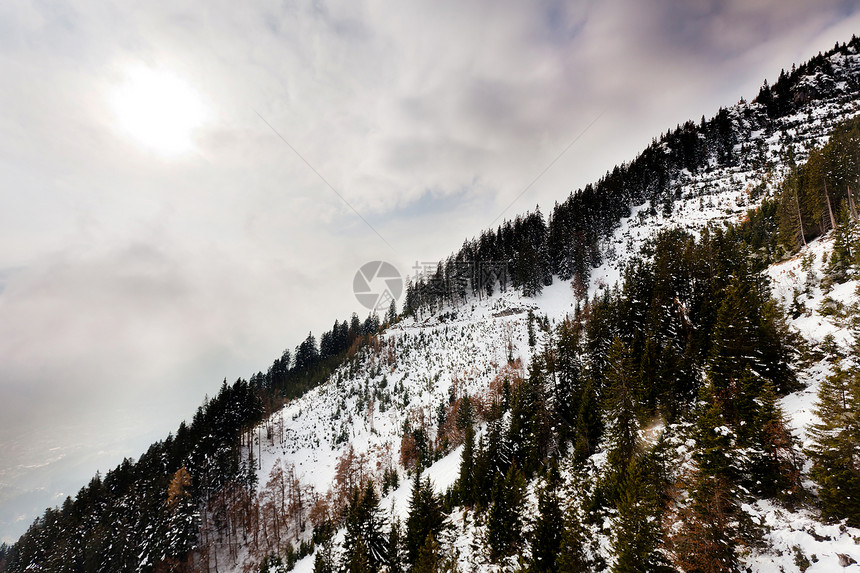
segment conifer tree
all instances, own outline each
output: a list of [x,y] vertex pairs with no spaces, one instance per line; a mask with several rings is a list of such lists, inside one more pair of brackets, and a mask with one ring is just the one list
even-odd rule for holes
[[617,506],[618,512],[612,535],[612,545],[615,555],[615,560],[611,569],[613,573],[635,573],[643,571],[655,571],[665,566],[663,557],[657,548],[661,545],[659,499],[656,486],[653,482],[653,476],[648,475],[642,463],[634,456],[630,460],[621,485],[621,491]]
[[847,520],[848,524],[855,527],[860,526],[860,373],[845,370],[837,365],[835,372],[822,383],[819,390],[816,411],[819,421],[810,428],[814,443],[807,452],[813,463],[811,475],[818,485],[823,511],[828,517]]
[[409,503],[409,512],[406,524],[406,530],[404,542],[408,562],[413,565],[417,562],[420,550],[427,541],[428,536],[435,538],[443,528],[446,516],[443,510],[441,501],[434,491],[429,478],[421,479],[421,470],[419,466],[415,473],[411,497]]
[[630,461],[636,454],[639,425],[637,417],[637,409],[638,373],[629,348],[616,336],[609,351],[606,379],[607,386],[604,411],[608,454],[607,464],[610,473],[607,477],[607,493],[611,502],[619,499]]
[[470,398],[467,394],[462,400],[460,407],[458,425],[462,427],[464,434],[464,445],[460,468],[458,484],[458,490],[461,504],[468,507],[474,503],[475,447],[475,435],[473,418]]
[[558,570],[557,561],[562,542],[562,536],[564,528],[564,518],[557,489],[556,479],[550,476],[545,486],[538,491],[538,513],[530,536],[531,562],[530,570],[536,573],[554,573]]
[[395,518],[391,526],[389,533],[385,563],[388,569],[388,573],[403,573],[404,569],[403,564],[403,552],[400,521]]
[[761,307],[756,290],[750,280],[746,270],[741,270],[729,286],[718,313],[712,339],[713,343],[708,367],[711,378],[719,389],[727,389],[746,367],[751,366],[761,371],[761,348],[757,320]]
[[589,541],[589,534],[580,515],[580,509],[574,502],[564,515],[564,528],[561,535],[559,551],[556,562],[558,572],[585,572],[594,571],[594,564],[586,547]]
[[753,421],[749,426],[751,434],[749,438],[751,452],[749,470],[749,489],[765,496],[777,496],[787,499],[796,495],[800,490],[800,461],[798,460],[796,438],[792,435],[772,384],[767,381],[761,389],[755,401],[755,412]]
[[188,552],[193,549],[196,536],[198,514],[195,509],[195,503],[191,494],[192,481],[191,476],[184,466],[176,471],[171,480],[168,489],[166,524],[167,528],[166,537],[168,560],[175,562],[180,562],[184,560]]
[[743,539],[741,523],[745,519],[741,512],[737,483],[741,476],[741,460],[737,459],[737,437],[725,404],[727,397],[725,390],[714,385],[713,381],[709,381],[708,385],[702,389],[701,408],[697,416],[695,428],[696,450],[694,457],[698,466],[691,491],[691,500],[678,516],[682,526],[672,537],[670,544],[673,548],[674,562],[683,570],[691,571],[736,572],[738,561],[735,549]]
[[317,545],[317,549],[314,560],[313,573],[335,573],[335,566],[334,559],[332,552],[331,540],[327,540],[323,543]]
[[571,318],[566,318],[559,326],[557,330],[557,341],[554,347],[555,353],[553,364],[553,384],[552,406],[556,424],[558,428],[557,432],[560,450],[566,451],[567,443],[574,439],[576,432],[576,423],[585,383],[582,362],[580,358],[579,330]]
[[[372,480],[369,480],[363,490],[355,488],[351,494],[345,522],[346,530],[344,541],[344,563],[351,568],[362,566],[365,562],[372,570],[377,570],[385,561],[387,545],[383,530],[385,526],[385,520],[379,506],[379,499]],[[365,554],[361,556],[355,555],[359,551]]]
[[429,533],[426,538],[424,543],[419,549],[416,560],[412,569],[412,573],[437,573],[440,571],[441,549],[440,545],[433,534]]
[[387,325],[391,326],[396,322],[397,314],[396,300],[392,299],[389,306],[386,316],[386,321]]
[[577,461],[582,461],[595,452],[603,431],[602,416],[599,397],[594,383],[590,380],[586,384],[583,391],[575,427],[574,456]]
[[533,475],[541,462],[547,456],[552,438],[550,415],[547,406],[545,387],[546,387],[543,356],[535,356],[531,365],[529,379],[515,386],[511,393],[511,411],[510,422],[505,443],[510,445],[512,461],[518,465],[526,476]]
[[678,517],[682,527],[672,537],[670,543],[673,564],[683,571],[717,573],[736,573],[739,569],[739,561],[736,551],[741,540],[739,532],[738,517],[739,507],[732,487],[723,476],[699,473],[693,490],[691,503],[683,509]]
[[344,560],[340,570],[341,573],[374,573],[379,570],[373,567],[370,562],[368,549],[361,537],[358,537],[344,554]]
[[520,545],[523,526],[521,511],[525,495],[525,480],[522,473],[515,465],[511,465],[503,478],[497,476],[492,492],[492,502],[487,515],[487,539],[491,559],[496,561],[513,553]]

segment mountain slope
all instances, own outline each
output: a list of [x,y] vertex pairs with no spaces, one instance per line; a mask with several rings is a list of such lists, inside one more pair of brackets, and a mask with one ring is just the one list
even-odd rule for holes
[[[859,556],[854,546],[860,529],[826,523],[817,509],[807,456],[817,388],[834,372],[819,350],[830,333],[845,368],[851,368],[852,318],[857,316],[857,279],[823,282],[835,245],[832,231],[791,258],[789,248],[768,246],[754,257],[735,256],[732,249],[753,246],[714,229],[741,224],[752,208],[785,195],[784,177],[826,142],[834,127],[860,112],[860,40],[852,42],[809,61],[761,92],[753,103],[742,102],[699,124],[689,122],[657,140],[637,158],[555,206],[546,222],[540,213],[528,214],[468,242],[432,276],[418,277],[409,287],[403,317],[367,341],[327,356],[325,381],[257,422],[257,406],[240,383],[249,406],[239,419],[226,410],[235,435],[219,437],[211,452],[192,446],[212,436],[178,433],[137,463],[163,464],[163,477],[151,491],[151,504],[159,518],[127,559],[138,569],[260,570],[282,558],[303,570],[353,550],[349,520],[370,477],[377,486],[383,518],[406,527],[417,486],[409,481],[422,466],[450,511],[449,526],[423,554],[471,570],[496,570],[516,564],[505,543],[527,558],[537,550],[521,540],[498,541],[501,503],[491,490],[517,491],[517,472],[525,473],[519,511],[506,514],[514,529],[535,531],[549,495],[556,495],[570,537],[572,519],[587,533],[574,552],[594,568],[620,566],[625,515],[640,503],[633,474],[616,468],[622,404],[613,398],[627,383],[611,371],[630,360],[644,373],[646,351],[639,347],[652,324],[660,324],[656,363],[679,365],[653,377],[653,387],[632,381],[641,403],[654,402],[626,421],[636,456],[659,448],[667,469],[663,491],[675,530],[636,533],[663,537],[658,549],[644,557],[679,566],[678,546],[670,541],[683,529],[696,489],[688,484],[705,465],[700,428],[714,367],[720,306],[708,308],[708,296],[691,295],[676,271],[662,256],[715,245],[728,261],[707,261],[717,269],[746,269],[754,283],[766,261],[774,297],[794,315],[788,326],[805,339],[792,353],[790,368],[800,387],[787,384],[778,401],[799,447],[787,447],[798,456],[801,488],[786,499],[746,491],[734,516],[750,525],[759,544],[743,541],[737,563],[756,571],[830,570]],[[81,548],[53,548],[45,521],[19,543],[10,571],[50,567]],[[458,483],[470,419],[474,420],[478,453],[499,445],[488,483],[476,488],[470,501]],[[644,309],[632,291],[639,278],[643,287],[667,281],[677,290],[656,307]],[[258,373],[249,386],[276,407],[283,392]],[[736,276],[710,277],[713,299],[726,301]],[[199,484],[208,459],[221,455],[230,469]],[[564,379],[580,376],[589,383],[570,396],[556,392]],[[739,428],[719,423],[707,429],[732,442]],[[673,412],[666,410],[663,385],[680,388]],[[823,224],[800,230],[809,242],[828,229]],[[287,355],[275,364],[281,377],[296,368]],[[484,265],[494,267],[490,282],[480,283],[474,273]],[[296,354],[317,356],[311,336]],[[95,527],[111,528],[114,514],[95,518]],[[758,371],[757,392],[774,379]],[[49,517],[59,521],[75,510],[71,507]],[[563,343],[575,343],[562,365]],[[583,440],[583,419],[594,424]],[[536,418],[518,418],[530,407]],[[628,310],[619,318],[599,314]],[[130,468],[106,481],[133,474]],[[173,551],[188,560],[166,558]],[[92,568],[112,569],[107,561]],[[592,332],[608,324],[610,332]]]

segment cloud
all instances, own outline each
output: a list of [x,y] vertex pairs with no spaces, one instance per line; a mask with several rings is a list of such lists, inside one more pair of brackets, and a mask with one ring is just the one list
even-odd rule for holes
[[[166,0],[125,8],[81,0],[59,6],[25,0],[0,3],[0,108],[0,323],[0,447],[29,451],[33,458],[16,465],[37,465],[53,458],[49,438],[60,429],[70,437],[63,463],[78,463],[81,477],[107,467],[178,425],[221,382],[264,369],[284,349],[361,309],[351,293],[353,272],[368,260],[390,259],[406,274],[414,263],[444,257],[489,224],[601,111],[606,113],[513,206],[507,215],[550,204],[641,150],[657,133],[755,94],[762,78],[848,37],[860,20],[848,2],[596,2],[257,2],[240,10],[226,0],[178,5]],[[172,158],[153,154],[122,135],[108,106],[109,95],[133,65],[166,70],[200,93],[213,117],[195,133],[195,152]],[[394,246],[393,252],[304,163],[305,159]],[[110,447],[97,444],[91,429],[123,436]],[[0,503],[0,522],[21,510],[9,497]],[[259,111],[304,158],[297,157],[256,115]],[[56,491],[76,491],[76,485],[48,486],[40,504],[49,504]],[[11,456],[0,455],[0,472],[9,471]],[[16,470],[19,481],[36,478]]]

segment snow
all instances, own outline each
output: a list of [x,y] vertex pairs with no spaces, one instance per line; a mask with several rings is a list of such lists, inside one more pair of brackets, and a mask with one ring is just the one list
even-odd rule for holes
[[837,525],[825,525],[819,522],[807,510],[791,511],[781,508],[766,500],[759,500],[753,507],[747,506],[743,508],[769,530],[764,535],[768,546],[766,552],[756,553],[751,560],[756,572],[774,571],[797,572],[802,571],[796,561],[804,557],[809,563],[807,573],[827,573],[835,571],[856,572],[860,571],[860,565],[854,564],[844,568],[840,565],[839,554],[846,555],[860,563],[860,531]]
[[[807,572],[860,571],[860,565],[841,566],[838,554],[846,555],[860,563],[860,530],[839,525],[824,525],[807,509],[791,511],[760,499],[754,507],[748,509],[749,515],[758,516],[768,528],[766,535],[767,549],[752,556],[748,561],[755,571],[801,571],[796,562],[805,559],[810,563]],[[850,344],[854,341],[848,326],[832,316],[820,315],[821,302],[828,296],[849,306],[858,304],[858,280],[852,280],[836,285],[828,292],[821,288],[820,280],[824,275],[825,263],[833,249],[833,236],[827,235],[812,242],[793,258],[770,267],[767,272],[772,284],[773,295],[786,309],[790,307],[798,291],[804,309],[801,315],[790,321],[790,326],[811,344],[818,344],[828,335],[832,335],[845,354],[850,355]],[[783,398],[781,405],[802,448],[810,446],[809,427],[819,421],[814,411],[819,385],[832,371],[827,361],[817,361],[798,371],[798,376],[803,388]]]
[[532,301],[539,313],[556,320],[562,319],[569,314],[574,314],[576,300],[571,286],[569,282],[560,280],[556,277],[551,286],[544,287],[542,293],[533,299]]
[[[573,312],[577,302],[570,284],[557,278],[536,297],[526,298],[512,290],[400,322],[382,334],[380,348],[361,352],[354,367],[343,366],[324,384],[282,408],[256,430],[262,457],[256,459],[260,486],[264,486],[273,467],[281,461],[293,465],[300,481],[322,496],[334,485],[336,464],[349,446],[365,457],[368,469],[379,479],[383,467],[398,469],[401,484],[381,500],[382,509],[405,520],[412,483],[398,462],[404,424],[427,420],[429,430],[434,432],[437,410],[448,403],[450,394],[481,396],[506,366],[509,355],[519,360],[525,372],[531,357],[527,329],[529,311],[556,324]],[[627,266],[661,230],[681,227],[697,236],[706,225],[739,221],[757,202],[751,198],[751,190],[763,185],[764,195],[772,194],[785,171],[779,158],[789,136],[797,143],[797,160],[802,160],[810,147],[822,144],[832,122],[858,113],[858,102],[830,101],[816,108],[811,122],[807,110],[785,119],[771,133],[750,129],[741,143],[753,147],[763,143],[761,158],[752,153],[738,165],[677,174],[668,186],[676,198],[669,209],[647,202],[633,207],[602,245],[603,264],[592,270],[587,297],[593,299],[620,282]],[[860,563],[860,530],[822,523],[809,509],[791,510],[760,500],[744,509],[765,527],[765,546],[744,556],[744,567],[756,572],[801,571],[797,563],[810,562],[807,571],[860,571],[860,565],[840,567],[838,554],[848,555]],[[795,257],[772,266],[766,271],[774,296],[786,310],[801,308],[800,314],[790,321],[790,327],[814,346],[830,334],[846,353],[853,339],[846,322],[819,312],[826,297],[848,308],[858,303],[858,280],[823,288],[821,282],[833,239],[827,236],[811,243]],[[831,370],[826,363],[811,363],[797,371],[803,388],[781,399],[782,407],[802,447],[809,444],[808,427],[817,421],[814,409],[818,386]],[[447,542],[464,570],[493,570],[480,551],[483,530],[470,512],[456,511],[450,518],[454,530]],[[463,448],[458,445],[424,471],[440,494],[456,482]],[[667,427],[659,420],[643,432],[643,440],[650,443],[665,432],[673,442],[683,472],[691,468],[691,453],[696,444],[684,435],[683,428]],[[609,558],[608,531],[595,530],[598,552]],[[606,453],[601,451],[592,457],[588,465],[594,473],[606,464]],[[738,124],[744,124],[744,112],[757,104],[742,104],[730,112]],[[313,569],[313,554],[298,562],[295,571],[307,572]],[[848,56],[837,64],[858,66],[860,56]],[[536,327],[538,350],[547,336]],[[716,432],[731,433],[728,427],[715,428]],[[565,471],[569,481],[579,479]],[[274,429],[269,439],[266,427]]]
[[[354,375],[332,380],[283,408],[270,422],[276,429],[282,426],[283,441],[278,430],[271,442],[265,442],[265,430],[258,430],[264,441],[259,477],[262,485],[279,458],[294,464],[301,480],[322,494],[333,484],[335,465],[348,443],[336,444],[333,438],[340,426],[332,423],[339,404],[343,406],[340,421],[353,420],[347,425],[350,443],[357,453],[367,453],[371,468],[389,459],[396,468],[403,422],[423,415],[432,420],[439,404],[447,403],[450,388],[456,381],[461,392],[479,396],[505,365],[509,340],[515,356],[528,363],[527,320],[528,310],[557,322],[573,311],[575,300],[570,284],[557,280],[540,295],[530,300],[511,290],[458,308],[454,317],[441,321],[438,316],[406,321],[388,330],[383,339],[396,350],[395,362],[389,366],[372,353],[363,356]],[[764,528],[765,546],[743,556],[744,565],[754,572],[801,571],[797,563],[810,562],[807,571],[860,571],[860,565],[839,566],[839,553],[860,562],[860,530],[824,524],[808,509],[790,510],[761,499],[744,509]],[[849,306],[857,303],[857,280],[835,285],[826,294],[819,284],[833,243],[829,235],[814,242],[792,259],[772,266],[767,271],[775,298],[789,308],[798,288],[805,289],[803,314],[790,322],[790,326],[814,344],[831,333],[844,348],[852,340],[845,324],[817,312],[826,295]],[[828,364],[816,362],[798,371],[802,389],[783,398],[781,404],[802,447],[808,445],[808,427],[817,420],[813,410],[819,383],[831,372]],[[469,512],[457,511],[449,518],[453,531],[446,542],[463,569],[496,570],[497,566],[488,563],[482,549],[484,530]],[[354,406],[363,387],[379,389],[384,377],[389,390],[401,382],[411,397],[405,408],[358,412]],[[463,446],[457,446],[424,471],[440,494],[456,482]],[[381,500],[381,507],[392,517],[407,518],[412,482],[401,469],[400,485]],[[610,539],[613,516],[609,514],[604,527],[593,531],[598,553],[611,559]],[[689,471],[694,441],[670,436],[682,465],[679,471]],[[676,428],[667,428],[660,419],[642,431],[643,440],[651,442],[666,431],[684,434]],[[597,283],[619,275],[617,266],[605,265],[592,282],[592,293],[600,292]],[[589,461],[593,472],[605,465],[606,456],[602,450]],[[312,571],[313,554],[298,562],[295,571]],[[730,434],[729,427],[715,428],[716,433]],[[543,334],[537,329],[540,346]]]

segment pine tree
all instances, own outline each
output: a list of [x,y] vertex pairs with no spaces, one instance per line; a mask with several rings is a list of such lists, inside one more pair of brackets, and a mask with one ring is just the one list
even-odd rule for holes
[[424,543],[419,549],[416,560],[412,569],[412,573],[438,573],[440,570],[440,565],[441,549],[440,545],[432,533],[427,535]]
[[717,319],[712,338],[713,342],[708,368],[711,379],[719,389],[725,389],[738,379],[745,367],[752,367],[758,371],[762,370],[761,348],[758,324],[761,305],[755,288],[746,272],[742,271],[730,284],[717,315]]
[[409,503],[409,512],[406,524],[406,532],[404,542],[408,562],[413,565],[417,562],[420,551],[429,536],[436,538],[443,528],[446,516],[443,510],[441,501],[434,491],[429,478],[421,479],[421,471],[419,467],[415,473],[411,497]]
[[334,559],[332,553],[331,541],[327,540],[322,544],[318,545],[314,560],[313,573],[335,573],[335,568]]
[[554,383],[552,401],[553,412],[558,430],[559,447],[564,452],[568,443],[573,440],[576,433],[576,423],[585,383],[582,362],[580,358],[579,329],[575,323],[570,318],[566,318],[559,326],[557,330],[557,342],[554,347],[555,353],[552,370]]
[[465,396],[462,400],[459,411],[458,426],[462,428],[464,433],[464,445],[459,473],[458,488],[461,504],[468,507],[474,503],[475,447],[475,433],[470,396]]
[[734,425],[735,405],[726,405],[731,396],[726,391],[710,382],[701,391],[701,406],[697,416],[695,427],[696,450],[694,456],[698,466],[691,492],[691,502],[679,512],[679,520],[683,526],[670,539],[675,565],[686,571],[736,572],[738,564],[735,548],[749,536],[744,534],[748,518],[741,510],[738,486],[746,460],[739,456],[737,447],[739,438]]
[[613,502],[620,497],[630,460],[636,455],[639,426],[637,415],[637,394],[639,383],[637,370],[629,349],[617,336],[613,342],[609,352],[606,379],[607,388],[604,411],[608,454],[607,463],[609,470],[606,483],[609,500]]
[[573,503],[566,513],[564,519],[564,528],[561,536],[559,552],[556,560],[557,570],[561,572],[588,572],[594,570],[594,564],[587,549],[590,535],[579,514],[579,508]]
[[389,326],[393,325],[396,321],[397,317],[397,313],[396,300],[392,299],[389,306],[386,316],[386,322]]
[[495,561],[512,554],[520,547],[523,525],[521,513],[525,495],[525,481],[522,472],[513,464],[508,470],[504,478],[497,477],[492,492],[492,503],[487,514],[487,540],[490,551],[490,558]]
[[708,476],[717,476],[723,479],[733,482],[738,478],[738,472],[733,454],[736,437],[724,412],[724,399],[714,386],[710,384],[702,389],[702,405],[701,410],[697,416],[695,429],[696,449],[695,457],[701,473]]
[[388,573],[403,573],[403,542],[400,529],[401,529],[400,521],[395,518],[390,529],[387,547],[386,558],[385,562],[388,569]]
[[755,412],[753,421],[748,425],[751,434],[749,438],[751,452],[749,470],[750,478],[749,489],[765,496],[778,496],[785,499],[795,496],[800,490],[800,461],[797,454],[796,438],[792,435],[772,384],[766,382],[755,400]]
[[724,477],[699,473],[698,477],[693,489],[691,503],[680,512],[679,519],[682,527],[671,537],[670,544],[673,564],[682,571],[716,573],[736,573],[739,569],[739,562],[736,550],[741,540],[738,522],[739,505],[733,488]]
[[661,544],[659,525],[661,521],[658,494],[652,476],[648,476],[642,463],[635,456],[630,460],[621,485],[621,494],[617,506],[618,513],[613,530],[612,545],[616,558],[611,569],[613,573],[637,573],[641,571],[656,571],[665,565],[662,555],[657,549]]
[[[378,569],[385,560],[386,548],[386,542],[383,532],[385,520],[379,507],[379,500],[372,481],[368,481],[364,490],[354,489],[351,494],[345,521],[346,532],[343,545],[344,555],[343,561],[346,567],[360,567],[365,563],[373,570]],[[355,555],[361,551],[363,555]]]
[[344,553],[344,560],[340,570],[341,573],[374,573],[379,570],[371,565],[369,557],[369,551],[362,538],[358,537],[348,551]]
[[531,556],[531,565],[530,570],[536,573],[554,573],[559,570],[557,564],[558,555],[561,549],[564,526],[564,518],[556,485],[551,478],[548,483],[538,492],[538,514],[530,536]]
[[196,538],[198,514],[195,508],[195,503],[191,494],[192,478],[184,466],[175,472],[168,486],[168,495],[166,503],[166,539],[168,559],[173,562],[180,562],[184,560],[188,552],[194,548]]
[[526,476],[534,475],[542,461],[547,457],[552,437],[551,425],[545,390],[546,386],[543,357],[536,355],[533,359],[528,380],[516,385],[511,391],[511,416],[505,443],[510,445],[512,461],[518,465]]
[[834,373],[823,382],[819,390],[816,411],[819,420],[811,429],[813,444],[807,452],[813,463],[811,475],[818,485],[823,511],[829,518],[846,519],[850,526],[860,526],[860,373],[844,370],[837,365]]
[[583,391],[575,427],[574,456],[577,461],[582,461],[595,452],[603,431],[602,418],[602,412],[600,406],[600,400],[594,383],[589,379]]

